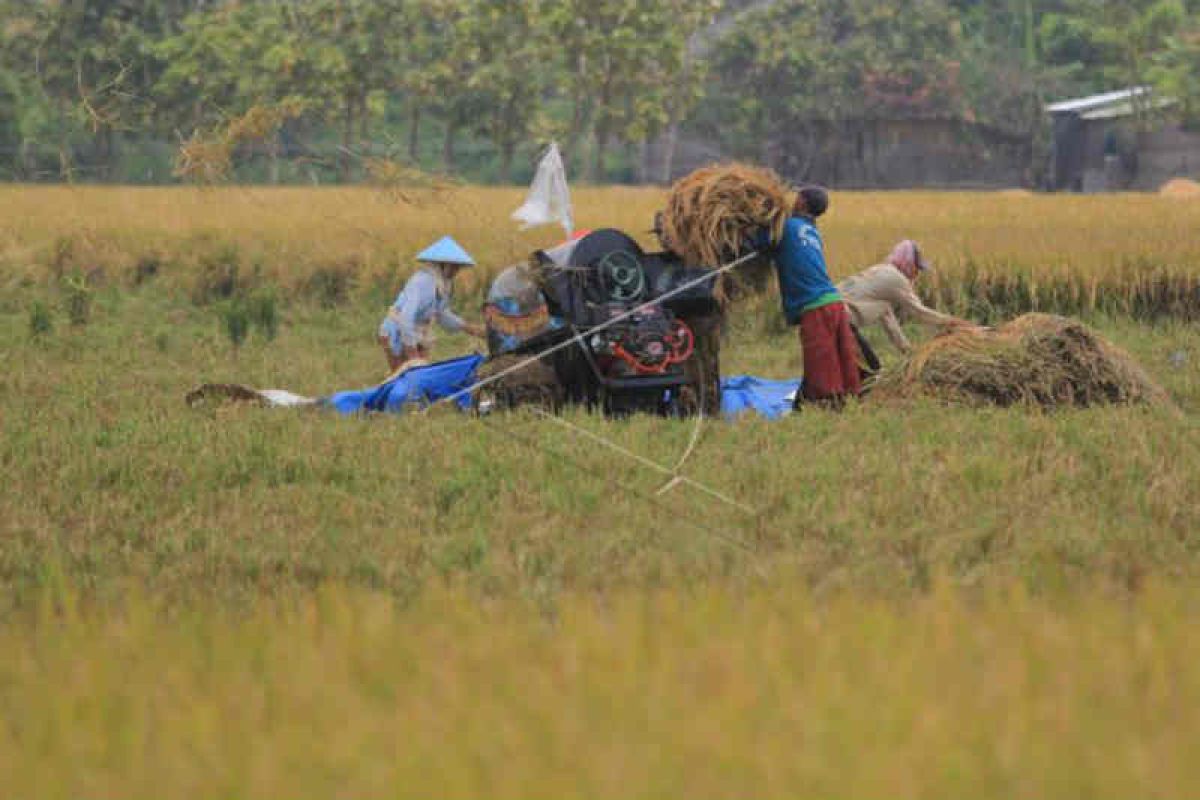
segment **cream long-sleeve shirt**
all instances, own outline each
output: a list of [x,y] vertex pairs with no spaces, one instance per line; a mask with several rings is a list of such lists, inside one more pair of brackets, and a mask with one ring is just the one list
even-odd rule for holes
[[957,318],[933,310],[923,304],[906,276],[891,264],[879,264],[841,281],[836,287],[849,308],[854,324],[860,328],[877,323],[881,324],[890,340],[903,353],[911,352],[911,346],[900,325],[897,313],[931,326],[942,326],[958,323]]

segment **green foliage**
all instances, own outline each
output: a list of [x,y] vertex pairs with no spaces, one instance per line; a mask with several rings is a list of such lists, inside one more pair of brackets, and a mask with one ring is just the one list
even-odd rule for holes
[[1175,98],[1180,102],[1185,122],[1194,129],[1200,129],[1200,13],[1189,19],[1188,23],[1168,37],[1166,49],[1157,54],[1152,75],[1165,96]]
[[249,334],[252,320],[251,311],[246,301],[240,297],[235,297],[220,304],[216,310],[221,324],[222,330],[235,350],[240,349]]
[[196,305],[207,305],[215,301],[232,298],[243,287],[240,274],[240,258],[238,250],[235,245],[225,244],[201,256],[191,292],[192,302]]
[[[956,55],[962,51],[962,29],[947,3],[940,0],[906,0],[884,4],[862,0],[790,0],[768,4],[739,16],[737,26],[715,46],[713,69],[717,87],[707,122],[735,151],[772,162],[797,174],[806,174],[812,157],[820,146],[850,146],[855,125],[878,118],[962,116],[968,111]],[[764,152],[763,144],[773,141],[799,142],[794,151],[776,155]]]
[[49,308],[42,300],[36,300],[30,305],[29,320],[29,330],[31,338],[40,338],[50,334],[53,329],[53,319]]
[[1144,85],[1149,82],[1156,57],[1190,17],[1183,0],[1067,0],[1059,12],[1047,14],[1043,19],[1041,33],[1047,60],[1071,70],[1075,79],[1095,90]]
[[139,257],[133,268],[132,277],[132,281],[135,286],[140,286],[155,279],[160,273],[163,265],[161,255],[154,253],[150,253]]
[[72,274],[63,278],[62,283],[65,310],[71,325],[78,327],[84,326],[90,321],[92,304],[92,289],[88,284],[86,276],[81,272],[77,271]]
[[250,293],[245,300],[246,312],[250,322],[259,332],[266,341],[273,341],[277,335],[280,318],[278,296],[273,287],[262,287]]
[[263,285],[256,275],[249,279],[240,268],[241,259],[235,245],[227,244],[218,247],[200,259],[192,285],[191,296],[193,304],[200,306],[216,304],[216,312],[226,336],[236,349],[244,343],[252,328],[257,329],[266,342],[274,340],[277,334],[280,318],[278,293],[273,286]]
[[[372,156],[405,154],[409,163],[510,180],[523,171],[522,153],[533,154],[549,137],[563,140],[568,158],[593,178],[647,176],[634,166],[640,146],[665,134],[674,143],[681,126],[719,137],[729,151],[804,172],[805,157],[771,151],[781,141],[793,152],[853,145],[856,121],[896,115],[939,116],[982,122],[1035,140],[1044,134],[1043,101],[1053,96],[1152,82],[1182,102],[1185,116],[1197,118],[1197,4],[1180,0],[889,0],[779,0],[769,3],[710,0],[314,0],[303,2],[156,0],[44,3],[0,2],[0,178],[82,180],[161,175],[166,158],[140,156],[147,146],[220,129],[252,108],[291,108],[298,112],[277,130],[235,149],[235,176],[260,180],[354,180]],[[440,135],[436,154],[424,141]]]
[[563,54],[562,75],[566,92],[573,105],[567,132],[567,155],[572,157],[586,126],[590,126],[596,140],[588,175],[601,178],[606,150],[612,140],[636,141],[667,123],[665,95],[683,69],[685,52],[691,36],[717,11],[715,3],[682,1],[648,4],[630,0],[566,0],[546,5],[546,19],[556,47]]
[[546,3],[535,0],[501,0],[497,2],[477,2],[466,4],[455,26],[460,50],[465,50],[463,62],[474,65],[465,79],[471,93],[471,107],[476,109],[474,130],[496,144],[501,154],[501,171],[504,178],[511,179],[514,154],[518,146],[529,139],[540,116],[539,107],[553,78],[546,65],[557,47],[540,17]]
[[348,300],[356,279],[356,271],[351,265],[333,265],[316,268],[304,282],[304,292],[322,308],[331,309],[344,305]]

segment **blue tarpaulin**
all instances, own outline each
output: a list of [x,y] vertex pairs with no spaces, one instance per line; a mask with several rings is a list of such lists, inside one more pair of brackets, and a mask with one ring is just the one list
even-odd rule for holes
[[775,420],[792,411],[792,399],[803,383],[799,380],[776,381],[750,376],[733,376],[722,379],[722,412],[728,418],[733,418],[749,411],[755,412],[769,420]]
[[[340,392],[324,399],[323,403],[331,406],[344,415],[362,412],[381,412],[400,413],[410,405],[423,406],[437,402],[471,386],[474,382],[477,369],[485,359],[480,355],[471,355],[409,369],[397,377],[378,386],[365,389]],[[470,396],[465,394],[454,401],[463,409],[470,407]]]
[[[399,376],[376,387],[336,393],[319,401],[343,414],[366,412],[400,413],[410,406],[427,406],[473,385],[478,367],[486,360],[480,355],[471,355],[410,369]],[[747,412],[754,412],[770,420],[781,418],[791,410],[793,397],[801,385],[800,380],[778,381],[749,376],[734,376],[722,380],[722,412],[729,419]],[[470,406],[470,395],[464,395],[454,402],[464,410]]]

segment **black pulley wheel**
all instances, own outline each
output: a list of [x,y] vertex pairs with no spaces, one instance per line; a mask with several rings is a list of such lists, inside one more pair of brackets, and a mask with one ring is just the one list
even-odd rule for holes
[[641,300],[646,291],[646,276],[639,259],[634,255],[626,251],[615,251],[604,256],[596,263],[595,268],[604,297],[604,302],[632,303]]

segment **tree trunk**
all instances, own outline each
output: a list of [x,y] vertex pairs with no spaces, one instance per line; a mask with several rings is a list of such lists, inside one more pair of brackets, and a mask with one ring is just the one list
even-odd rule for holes
[[267,141],[268,169],[269,173],[268,178],[270,184],[277,185],[280,181],[280,153],[281,145],[280,134],[277,130]]
[[1026,65],[1031,70],[1036,67],[1037,60],[1036,19],[1033,0],[1025,0],[1024,7],[1024,22]]
[[350,155],[354,132],[355,103],[352,97],[344,97],[342,142],[338,162],[339,183],[348,183],[350,175]]
[[113,156],[114,150],[112,129],[108,125],[103,125],[96,131],[95,138],[97,169],[98,177],[103,181],[111,180],[113,172]]
[[592,166],[590,172],[590,180],[596,184],[604,180],[604,167],[605,157],[608,145],[609,135],[606,123],[597,126],[595,137],[595,150],[593,154]]
[[410,113],[410,122],[408,148],[408,153],[410,161],[416,164],[419,158],[419,148],[420,128],[422,112],[421,108],[419,104],[414,103]]
[[817,151],[820,144],[820,134],[814,131],[807,125],[801,128],[804,137],[802,146],[800,150],[803,154],[797,162],[796,167],[796,177],[803,181],[809,180],[817,155]]
[[451,121],[447,121],[444,135],[443,146],[443,168],[448,173],[453,171],[455,164],[455,140],[457,132],[457,124]]
[[366,155],[370,155],[372,151],[370,144],[370,117],[366,95],[364,93],[359,99],[359,142],[360,148]]
[[640,169],[642,161],[641,154],[641,150],[638,142],[631,140],[624,141],[624,148],[627,159],[632,166],[632,179],[640,183],[641,182]]
[[573,105],[571,124],[568,131],[564,159],[569,161],[577,156],[577,149],[583,132],[582,130],[585,114],[584,100],[577,95]]
[[501,156],[502,160],[501,165],[501,174],[505,183],[512,183],[512,167],[514,159],[516,144],[514,141],[507,141],[503,144]]
[[605,177],[605,157],[610,137],[612,100],[612,71],[611,66],[606,71],[607,76],[601,88],[599,99],[599,105],[600,113],[598,123],[594,126],[596,143],[596,149],[594,155],[592,181],[597,182],[603,181]]
[[651,143],[649,137],[643,137],[637,146],[635,179],[638,185],[644,185],[648,183],[650,179],[651,155]]
[[60,177],[65,183],[74,183],[74,175],[73,160],[69,140],[69,134],[66,120],[67,116],[64,104],[60,101],[58,105],[58,150]]
[[764,120],[762,127],[763,134],[759,144],[759,159],[761,163],[770,168],[773,167],[773,153],[775,149],[775,142],[778,135],[777,127],[769,117]]
[[674,114],[667,130],[664,147],[664,154],[660,179],[663,184],[671,184],[674,173],[679,131],[679,124]]

